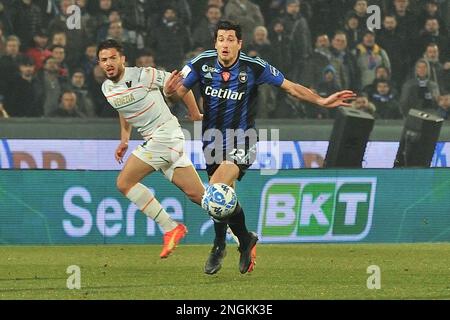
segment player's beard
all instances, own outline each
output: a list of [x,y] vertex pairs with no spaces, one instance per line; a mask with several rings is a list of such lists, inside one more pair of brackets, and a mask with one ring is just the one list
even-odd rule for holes
[[114,76],[108,77],[107,73],[106,75],[106,79],[107,78],[112,81],[115,82],[119,81],[124,71],[124,67],[120,66],[119,65],[117,72],[118,73]]

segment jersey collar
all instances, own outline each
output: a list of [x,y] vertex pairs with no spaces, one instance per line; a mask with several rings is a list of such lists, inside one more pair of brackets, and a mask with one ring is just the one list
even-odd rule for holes
[[241,51],[239,51],[238,54],[236,61],[230,66],[229,67],[225,67],[220,63],[218,58],[217,57],[216,63],[217,65],[220,69],[225,71],[234,69],[238,64],[239,59],[240,61],[241,55]]

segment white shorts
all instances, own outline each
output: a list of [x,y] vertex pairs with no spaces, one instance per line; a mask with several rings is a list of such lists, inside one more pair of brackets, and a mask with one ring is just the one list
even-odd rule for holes
[[161,170],[168,180],[172,181],[174,170],[179,167],[187,167],[192,165],[192,163],[184,151],[184,147],[185,141],[183,133],[176,118],[162,125],[152,136],[149,140],[138,146],[132,153],[141,160],[153,167],[157,171]]

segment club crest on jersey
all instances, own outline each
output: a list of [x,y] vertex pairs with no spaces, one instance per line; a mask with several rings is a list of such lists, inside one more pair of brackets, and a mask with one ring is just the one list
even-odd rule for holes
[[246,72],[242,71],[239,74],[238,78],[241,83],[243,83],[247,82],[248,76]]
[[133,81],[127,81],[126,84],[128,88],[131,88],[132,82]]
[[221,73],[221,75],[224,81],[227,82],[229,81],[231,74],[229,72],[225,71]]

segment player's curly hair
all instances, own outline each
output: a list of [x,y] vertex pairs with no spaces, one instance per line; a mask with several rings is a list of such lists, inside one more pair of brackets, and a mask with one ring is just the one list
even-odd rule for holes
[[118,51],[120,55],[123,55],[124,53],[123,47],[121,43],[115,40],[111,39],[108,39],[103,41],[98,45],[97,52],[97,58],[99,58],[99,54],[101,50],[114,48]]

